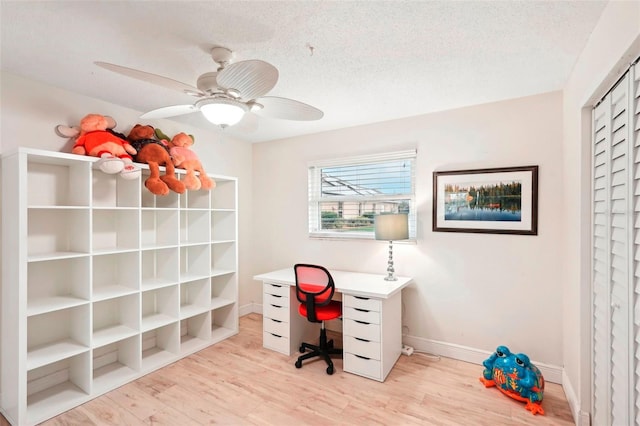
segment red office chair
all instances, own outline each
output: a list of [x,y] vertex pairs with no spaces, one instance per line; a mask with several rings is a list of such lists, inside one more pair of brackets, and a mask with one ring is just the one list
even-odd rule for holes
[[303,360],[319,356],[324,358],[328,366],[326,371],[330,376],[335,371],[330,355],[335,354],[342,354],[342,349],[333,347],[333,340],[327,341],[324,321],[335,319],[340,317],[342,313],[342,303],[338,301],[333,301],[332,297],[335,291],[335,285],[332,277],[328,270],[321,266],[305,264],[296,264],[294,268],[296,280],[296,292],[297,298],[300,303],[299,308],[300,315],[306,317],[308,321],[321,324],[321,329],[319,345],[314,345],[303,342],[299,349],[302,354],[308,349],[313,351],[300,356],[295,363],[296,368],[301,368]]

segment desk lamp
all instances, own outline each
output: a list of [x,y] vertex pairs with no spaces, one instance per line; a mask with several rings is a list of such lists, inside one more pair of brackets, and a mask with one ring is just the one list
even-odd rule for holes
[[392,252],[392,242],[395,240],[403,240],[408,239],[408,214],[382,214],[374,217],[375,235],[375,240],[384,240],[389,241],[389,254],[387,271],[388,275],[384,279],[388,281],[396,281],[397,279],[394,275],[394,270]]

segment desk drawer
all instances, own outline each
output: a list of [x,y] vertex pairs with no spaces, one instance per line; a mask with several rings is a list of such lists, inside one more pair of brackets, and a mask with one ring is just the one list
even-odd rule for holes
[[377,311],[372,311],[359,308],[355,308],[347,306],[343,306],[343,318],[356,320],[369,323],[380,324],[380,313]]
[[263,291],[265,294],[269,294],[287,297],[289,297],[289,292],[290,286],[281,284],[271,283],[266,282],[263,286]]
[[357,321],[352,319],[343,319],[343,335],[355,337],[371,341],[380,342],[380,326],[377,324],[362,322]]
[[269,318],[285,322],[289,322],[289,307],[277,306],[268,303],[263,305],[263,318]]
[[348,372],[360,375],[382,381],[381,363],[380,360],[368,359],[346,352],[343,355],[343,369]]
[[376,311],[380,312],[381,308],[381,300],[379,299],[357,296],[348,295],[344,295],[343,300],[343,305],[345,306],[367,310],[372,311]]
[[289,356],[290,344],[290,338],[282,336],[273,334],[265,331],[263,334],[263,345],[264,347],[281,353]]
[[380,342],[370,341],[364,340],[351,336],[343,336],[343,346],[344,352],[346,352],[372,359],[380,360],[381,350],[381,346]]
[[271,318],[263,317],[263,331],[289,338],[289,323],[277,320]]
[[263,293],[263,305],[272,304],[270,305],[285,307],[289,307],[289,299],[288,294],[286,297],[284,296],[275,295],[267,293]]

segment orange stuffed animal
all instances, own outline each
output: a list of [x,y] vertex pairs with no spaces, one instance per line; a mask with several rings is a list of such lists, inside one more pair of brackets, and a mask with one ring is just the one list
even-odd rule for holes
[[96,164],[103,172],[111,174],[120,173],[123,178],[134,179],[140,175],[140,169],[133,164],[132,155],[136,155],[136,150],[125,140],[112,131],[116,124],[113,118],[97,114],[89,114],[81,119],[79,127],[72,127],[60,125],[55,128],[58,135],[65,137],[76,138],[72,153],[80,155],[86,155],[100,158]]
[[[156,195],[167,195],[170,190],[181,194],[185,192],[185,184],[176,178],[174,166],[171,160],[167,141],[158,139],[155,134],[155,130],[152,126],[146,125],[136,124],[132,129],[127,137],[128,141],[138,151],[134,159],[138,162],[148,164],[151,172],[150,176],[145,180],[145,185],[149,191]],[[160,177],[159,168],[162,165],[166,166],[166,170],[164,175]]]
[[[181,132],[174,136],[169,143],[170,148],[169,152],[176,167],[184,169],[187,171],[184,181],[186,188],[190,190],[195,190],[202,189],[209,190],[215,187],[215,182],[208,177],[196,153],[190,149],[191,145],[195,142],[191,136]],[[200,173],[196,176],[195,171]]]

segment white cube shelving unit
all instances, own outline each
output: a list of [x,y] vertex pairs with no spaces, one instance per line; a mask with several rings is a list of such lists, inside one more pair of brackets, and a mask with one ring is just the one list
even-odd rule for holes
[[[96,158],[30,149],[20,149],[2,157],[2,207],[3,262],[2,279],[2,331],[0,377],[0,407],[3,415],[14,425],[36,424],[199,350],[238,333],[237,178],[211,175],[218,185],[212,190],[154,196],[143,185],[149,169],[142,164],[142,177],[132,180],[103,173],[95,167]],[[183,171],[176,170],[178,177],[184,177]]]

